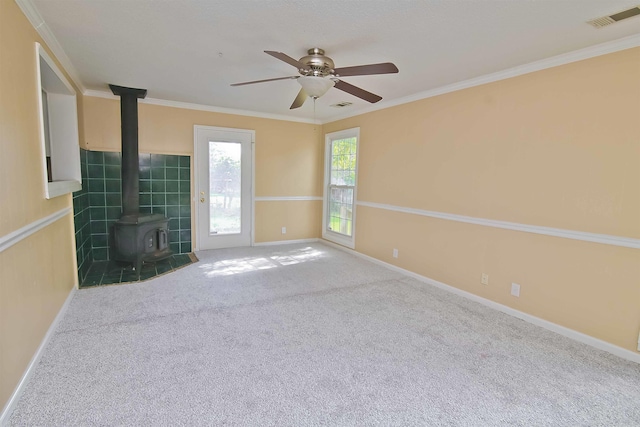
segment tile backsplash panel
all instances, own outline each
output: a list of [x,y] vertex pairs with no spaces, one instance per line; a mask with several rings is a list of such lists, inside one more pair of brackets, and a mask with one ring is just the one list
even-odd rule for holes
[[[140,212],[145,213],[160,213],[169,218],[169,238],[171,250],[176,254],[191,252],[191,198],[190,193],[191,185],[190,156],[139,153]],[[110,243],[112,226],[120,217],[122,210],[121,187],[121,155],[117,152],[87,151],[82,149],[86,158],[86,180],[83,174],[83,189],[74,194],[74,211],[77,216],[75,199],[86,196],[90,235],[90,253],[93,261],[106,261],[110,259]],[[76,225],[76,241],[79,248],[78,226],[84,223]],[[78,207],[85,206],[78,201]]]
[[80,148],[80,154],[81,174],[83,185],[80,191],[73,193],[74,226],[76,243],[76,252],[79,282],[82,283],[88,272],[93,261],[93,257],[91,241],[90,213],[89,196],[86,184],[88,178],[87,159],[88,151]]

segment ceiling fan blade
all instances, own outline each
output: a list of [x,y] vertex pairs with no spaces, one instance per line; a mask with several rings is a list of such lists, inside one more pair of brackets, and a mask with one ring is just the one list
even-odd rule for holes
[[351,94],[362,99],[371,103],[375,103],[381,100],[383,98],[381,97],[358,87],[345,82],[341,80],[337,80],[334,87],[341,90]]
[[290,108],[291,109],[293,109],[301,107],[309,96],[306,93],[302,87],[292,104]]
[[292,79],[296,79],[300,77],[301,76],[291,76],[287,77],[284,77],[267,79],[254,81],[244,82],[231,84],[231,86],[239,86],[265,82],[281,80]]
[[271,51],[265,51],[264,52],[272,56],[293,66],[299,69],[308,71],[310,70],[308,66],[289,56],[281,52]]
[[383,74],[398,73],[399,71],[397,67],[392,63],[389,62],[385,63],[381,63],[347,67],[338,68],[334,69],[334,73],[336,77],[353,76],[366,75]]

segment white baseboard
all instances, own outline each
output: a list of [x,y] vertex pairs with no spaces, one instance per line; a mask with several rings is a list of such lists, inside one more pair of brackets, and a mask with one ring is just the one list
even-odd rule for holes
[[624,359],[640,364],[640,354],[574,330],[543,319],[507,306],[435,280],[385,262],[337,244],[322,239],[322,243],[328,245],[403,274],[444,290],[484,305],[491,308],[533,324],[579,342],[589,345],[597,349],[607,352]]
[[23,392],[25,387],[39,362],[40,359],[48,343],[55,331],[59,322],[64,316],[72,299],[77,289],[74,285],[63,305],[53,321],[35,353],[28,365],[23,375],[11,396],[0,414],[0,426],[3,427],[8,426],[9,420],[13,411]]
[[317,242],[320,240],[317,238],[311,238],[309,239],[287,240],[280,241],[258,242],[254,243],[253,246],[271,246],[291,244],[302,243],[312,243]]

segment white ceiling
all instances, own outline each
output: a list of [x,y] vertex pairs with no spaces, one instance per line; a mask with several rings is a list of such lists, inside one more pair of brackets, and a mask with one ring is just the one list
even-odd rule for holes
[[[17,0],[38,12],[44,22],[40,30],[50,31],[60,44],[85,90],[108,92],[107,83],[148,89],[148,97],[300,119],[314,119],[313,102],[307,101],[301,109],[288,110],[300,87],[294,79],[231,88],[230,83],[297,75],[295,68],[266,54],[264,50],[280,51],[298,59],[311,47],[322,47],[338,67],[390,61],[399,66],[399,74],[347,77],[343,80],[384,97],[376,106],[389,105],[426,91],[606,42],[640,34],[640,15],[600,29],[585,24],[587,20],[614,13],[638,5],[637,0],[255,0]],[[316,102],[315,118],[322,121],[367,110],[370,104],[337,89],[332,89]],[[344,101],[354,102],[352,106],[338,109],[329,105]]]

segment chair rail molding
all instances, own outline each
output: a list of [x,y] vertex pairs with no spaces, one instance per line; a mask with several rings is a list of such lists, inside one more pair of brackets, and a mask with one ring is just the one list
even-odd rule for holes
[[531,233],[597,243],[636,249],[640,249],[640,239],[619,236],[578,231],[504,221],[473,217],[455,214],[404,207],[364,201],[357,201],[356,205],[361,206],[429,217],[490,227]]
[[260,197],[259,196],[255,197],[255,202],[276,201],[321,201],[324,199],[320,196],[264,196]]
[[4,236],[0,237],[0,252],[4,251],[22,240],[62,218],[72,212],[71,207],[67,207],[56,212],[46,217],[39,219]]

